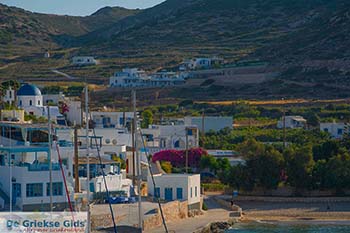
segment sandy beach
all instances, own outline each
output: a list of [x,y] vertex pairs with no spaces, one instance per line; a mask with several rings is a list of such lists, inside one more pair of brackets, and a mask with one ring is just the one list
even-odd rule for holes
[[350,224],[350,202],[348,201],[330,202],[320,199],[320,201],[306,202],[306,198],[304,202],[293,202],[288,199],[285,202],[281,201],[276,202],[272,201],[254,201],[236,200],[234,203],[240,206],[243,210],[243,221],[286,221],[290,223],[303,221],[314,222],[320,221],[321,222],[340,222],[343,224]]

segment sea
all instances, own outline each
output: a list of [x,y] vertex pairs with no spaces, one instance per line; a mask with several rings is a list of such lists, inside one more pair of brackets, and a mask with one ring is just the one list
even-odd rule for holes
[[321,223],[322,224],[316,224],[314,223],[310,225],[304,224],[293,224],[289,225],[285,224],[268,224],[258,223],[248,224],[243,223],[239,224],[235,224],[232,229],[226,231],[226,233],[350,233],[350,225],[346,225],[332,224],[329,225]]

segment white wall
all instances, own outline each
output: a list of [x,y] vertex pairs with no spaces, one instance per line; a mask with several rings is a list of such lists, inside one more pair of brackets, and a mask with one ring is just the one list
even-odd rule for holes
[[[23,205],[38,204],[42,204],[40,203],[46,204],[50,203],[50,197],[46,195],[47,182],[49,184],[49,171],[37,171],[29,172],[26,167],[18,167],[14,166],[12,169],[12,176],[16,181],[15,183],[21,183],[21,198],[16,199],[19,204]],[[1,181],[3,191],[10,197],[10,180],[9,176],[10,172],[10,167],[2,166],[0,170],[0,183]],[[30,184],[33,183],[43,183],[43,197],[26,197],[26,184]],[[63,186],[63,196],[53,196],[53,202],[58,203],[67,202],[67,198],[60,169],[57,171],[52,171],[52,178],[53,182],[62,182]],[[65,174],[70,187],[72,189],[73,180],[71,176],[70,178],[66,169]],[[74,192],[70,192],[72,193],[72,197],[73,199]]]
[[[42,107],[43,105],[43,98],[40,94],[40,96],[17,96],[17,100],[18,107],[22,107],[23,108],[27,107],[32,106]],[[32,105],[30,105],[30,101],[32,101]]]
[[77,125],[82,125],[82,113],[81,102],[79,101],[70,101],[67,103],[69,110],[70,111],[66,113],[67,119],[67,120],[73,124],[75,123]]
[[[173,194],[173,200],[177,200],[177,188],[182,188],[183,192],[183,200],[188,200],[189,205],[200,202],[200,174],[195,175],[177,174],[165,174],[163,175],[154,175],[155,182],[156,186],[160,188],[160,198],[165,200],[165,188],[172,188]],[[154,188],[151,177],[149,175],[148,180],[148,193],[154,197]],[[197,187],[197,195],[195,195],[195,187]],[[192,189],[192,198],[191,195],[191,187]]]
[[343,123],[321,123],[320,126],[320,130],[326,132],[328,132],[333,138],[340,139],[342,138],[345,130],[345,124]]
[[[228,128],[233,129],[233,121],[232,117],[204,117],[204,130],[205,132],[209,132],[210,130],[219,131],[225,128]],[[202,117],[185,117],[184,119],[185,125],[194,125],[198,127],[201,132],[202,128]]]

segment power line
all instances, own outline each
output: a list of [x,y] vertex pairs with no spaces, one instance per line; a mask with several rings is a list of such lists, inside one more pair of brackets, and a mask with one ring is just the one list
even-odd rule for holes
[[[156,183],[155,182],[153,173],[150,161],[150,158],[148,153],[146,149],[146,145],[145,142],[141,128],[139,130],[140,134],[144,149],[147,159],[148,165],[152,180],[153,185],[154,189],[156,187]],[[168,233],[168,229],[166,223],[164,215],[160,201],[160,198],[158,194],[157,196],[157,200],[161,215],[164,228],[165,228],[165,232]]]

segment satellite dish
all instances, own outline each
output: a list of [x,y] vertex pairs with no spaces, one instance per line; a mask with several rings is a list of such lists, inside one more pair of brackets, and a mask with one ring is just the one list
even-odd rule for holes
[[117,145],[117,140],[115,139],[113,139],[112,142],[113,145]]

